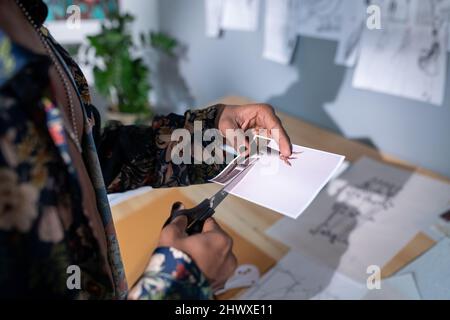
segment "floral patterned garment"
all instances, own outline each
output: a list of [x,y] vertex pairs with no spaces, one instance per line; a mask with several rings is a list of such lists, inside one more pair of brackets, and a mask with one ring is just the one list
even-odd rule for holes
[[146,300],[151,299],[164,299],[168,297],[175,299],[184,299],[187,297],[186,292],[190,292],[189,296],[204,299],[208,299],[213,295],[209,284],[190,257],[181,251],[171,248],[160,247],[156,249],[148,266],[142,278],[130,293],[129,298],[134,299]]
[[[174,165],[169,159],[171,147],[170,134],[176,127],[192,129],[194,120],[202,121],[204,130],[214,127],[219,108],[215,106],[199,111],[189,111],[183,116],[172,114],[166,117],[157,117],[150,127],[114,125],[100,133],[100,119],[95,108],[91,105],[87,83],[77,65],[43,28],[43,32],[63,59],[72,76],[80,97],[88,125],[83,140],[83,155],[96,195],[98,209],[101,216],[107,241],[107,260],[103,259],[88,217],[81,206],[83,196],[67,150],[67,142],[58,108],[47,94],[49,59],[35,54],[15,44],[0,30],[0,297],[23,297],[83,299],[127,299],[128,291],[113,222],[107,198],[107,191],[124,191],[147,185],[155,187],[171,187],[206,182],[223,168],[219,165]],[[207,281],[193,261],[185,254],[173,248],[157,248],[145,273],[130,295],[134,299],[207,299],[213,296]],[[70,290],[67,285],[68,269],[72,264],[81,268],[81,290]]]

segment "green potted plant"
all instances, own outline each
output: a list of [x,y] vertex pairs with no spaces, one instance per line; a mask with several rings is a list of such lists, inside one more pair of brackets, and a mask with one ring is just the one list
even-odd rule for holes
[[139,55],[147,45],[154,47],[169,53],[177,46],[176,40],[162,33],[141,34],[139,43],[135,43],[129,29],[129,25],[135,18],[129,14],[117,14],[111,15],[107,21],[103,23],[99,34],[88,37],[89,44],[95,51],[95,60],[89,62],[93,67],[95,86],[98,92],[107,98],[110,105],[107,116],[111,120],[118,120],[125,124],[129,124],[149,120],[153,114],[149,101],[149,93],[151,89],[149,80],[150,70]]

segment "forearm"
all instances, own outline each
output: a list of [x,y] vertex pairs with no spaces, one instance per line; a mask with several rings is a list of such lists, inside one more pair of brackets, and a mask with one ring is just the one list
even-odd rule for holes
[[220,164],[195,163],[193,154],[189,155],[192,162],[177,164],[172,161],[171,153],[178,141],[172,141],[172,133],[177,129],[186,129],[190,135],[194,136],[194,122],[198,121],[203,134],[206,130],[216,128],[216,122],[222,109],[221,104],[206,109],[186,112],[183,116],[173,114],[163,117],[156,117],[153,121],[152,126],[146,127],[114,125],[105,129],[99,143],[98,150],[104,178],[109,192],[121,192],[143,186],[162,187],[183,186],[194,184],[204,183],[219,173],[224,167]]

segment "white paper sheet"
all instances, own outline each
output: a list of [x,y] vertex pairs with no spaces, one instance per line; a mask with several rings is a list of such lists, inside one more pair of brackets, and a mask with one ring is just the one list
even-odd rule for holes
[[361,299],[366,291],[365,286],[350,279],[319,263],[312,258],[297,252],[291,251],[282,259],[278,263],[274,268],[269,271],[261,278],[257,284],[248,289],[240,298],[246,300],[305,300],[307,299],[320,300]]
[[128,191],[122,193],[118,193],[108,194],[108,200],[111,207],[119,204],[132,198],[146,193],[152,190],[152,188],[150,187],[142,187],[137,189]]
[[365,29],[362,37],[360,55],[353,79],[353,87],[370,90],[412,99],[437,105],[441,105],[444,99],[447,70],[447,56],[446,52],[448,35],[448,24],[443,24],[439,27],[437,35],[433,37],[433,28],[430,26],[391,24],[381,30],[371,30]]
[[221,22],[223,11],[224,0],[204,0],[205,10],[205,15],[206,37],[219,37],[221,30]]
[[258,27],[258,20],[259,16],[260,0],[224,0],[222,21],[221,25],[223,29],[228,30],[256,31]]
[[345,15],[341,27],[339,38],[339,42],[335,58],[335,64],[342,65],[348,67],[354,67],[359,56],[360,44],[363,31],[366,27],[366,17],[367,19],[366,10],[367,6],[364,0],[346,0],[344,3],[344,11]]
[[[450,0],[428,1],[415,0],[415,23],[422,25],[432,26],[434,24],[439,23],[439,21],[446,21],[448,24],[450,21]],[[448,33],[449,37],[447,41],[447,50],[450,51],[450,29]],[[450,28],[450,23],[448,27]]]
[[298,39],[298,35],[296,26],[297,16],[300,0],[267,0],[266,3],[264,41],[263,57],[266,59],[283,64],[288,64],[291,62]]
[[347,13],[345,12],[346,7],[344,2],[348,0],[301,0],[298,18],[297,26],[299,34],[305,36],[330,40],[339,40],[343,21]]
[[410,274],[405,274],[388,278],[381,281],[381,285],[380,289],[376,289],[368,290],[367,294],[364,296],[363,300],[421,300],[421,297],[417,287],[416,282],[412,273],[408,273]]
[[445,238],[432,248],[399,272],[398,274],[413,273],[422,298],[428,300],[450,300],[450,238]]
[[361,281],[367,278],[366,269],[373,264],[381,268],[396,254],[419,232],[434,224],[439,217],[439,210],[446,207],[450,199],[450,185],[421,175],[389,166],[367,158],[363,158],[353,165],[337,179],[329,183],[303,214],[295,221],[284,218],[267,230],[267,234],[296,250],[304,252],[351,277]]
[[[291,218],[297,218],[308,206],[334,174],[344,160],[343,156],[294,145],[293,152],[298,154],[293,155],[296,159],[290,160],[291,166],[289,166],[279,159],[279,154],[277,153],[263,155],[248,172],[244,177],[238,177],[241,179],[229,192],[234,195],[283,214]],[[223,184],[223,180],[219,181],[213,178],[212,182]],[[269,147],[277,148],[272,142]]]

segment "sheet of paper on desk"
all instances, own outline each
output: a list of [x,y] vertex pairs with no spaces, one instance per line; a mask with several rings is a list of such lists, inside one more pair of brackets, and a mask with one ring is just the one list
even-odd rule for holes
[[256,31],[258,27],[259,10],[260,6],[260,0],[224,0],[223,8],[223,12],[221,25],[224,30]]
[[416,280],[421,295],[423,299],[442,300],[446,300],[450,299],[450,238],[444,238],[432,248],[403,269],[398,272],[400,274],[413,273]]
[[356,282],[345,276],[334,271],[334,270],[319,263],[312,258],[297,252],[291,251],[279,261],[277,265],[263,276],[257,284],[248,289],[240,298],[246,300],[295,300],[293,299],[304,300],[309,299],[318,300],[362,299],[366,291],[365,285]]
[[[295,159],[290,160],[291,167],[280,160],[278,152],[262,155],[250,170],[243,177],[239,177],[240,181],[228,192],[234,195],[267,208],[271,209],[292,218],[297,218],[308,206],[338,169],[345,158],[339,155],[294,145],[293,150]],[[221,184],[226,184],[226,180],[217,178],[224,176],[220,174],[211,181]],[[268,146],[277,150],[276,144],[271,142]],[[230,164],[224,171],[227,171],[234,164]]]
[[367,16],[366,12],[367,6],[363,0],[346,0],[343,5],[345,6],[345,11],[347,14],[343,20],[340,33],[338,47],[336,52],[335,63],[339,65],[343,65],[347,67],[354,67],[359,56],[360,44],[363,31],[365,27]]
[[211,37],[219,37],[221,30],[221,22],[223,11],[224,0],[204,0],[205,14],[206,36]]
[[368,266],[375,265],[382,267],[389,261],[421,230],[427,229],[439,219],[439,215],[450,200],[450,185],[439,181],[366,158],[362,158],[354,164],[337,179],[330,182],[303,214],[295,221],[283,218],[266,231],[268,235],[295,249],[316,257],[321,261],[358,280],[367,279],[366,271]]
[[417,25],[412,26],[401,24],[391,24],[383,30],[364,30],[362,38],[359,60],[354,74],[353,83],[354,88],[370,90],[438,105],[442,105],[444,97],[447,71],[447,56],[446,52],[448,36],[448,25],[444,22],[436,30],[437,34],[433,36],[433,27],[426,25]]
[[[450,0],[430,1],[426,1],[414,0],[413,3],[415,13],[414,14],[416,18],[415,22],[421,25],[425,25],[432,26],[433,24],[438,25],[443,21],[450,22]],[[447,50],[450,51],[450,37],[448,42],[448,46]],[[450,36],[450,31],[448,35]]]
[[298,39],[298,35],[296,25],[299,1],[287,0],[267,0],[266,3],[264,34],[264,42],[263,57],[266,59],[283,64],[289,64],[292,59],[293,55]]
[[363,298],[363,300],[421,300],[421,297],[417,287],[416,282],[412,273],[402,274],[404,275],[395,276],[382,280],[381,283],[380,289],[376,289],[368,290],[367,294]]

